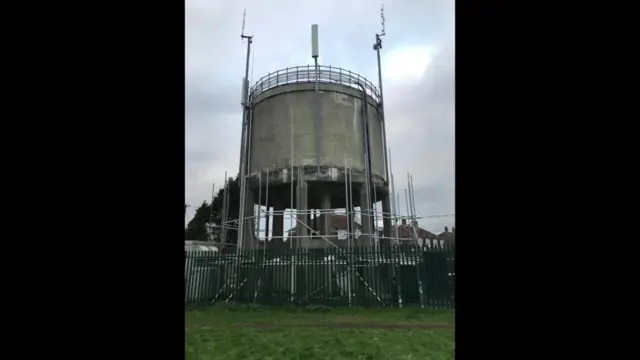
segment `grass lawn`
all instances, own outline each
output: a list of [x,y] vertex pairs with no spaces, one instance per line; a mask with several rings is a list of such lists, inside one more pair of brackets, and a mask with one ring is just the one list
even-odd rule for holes
[[306,360],[321,359],[333,360],[344,359],[454,359],[454,311],[438,311],[416,308],[363,309],[359,308],[335,308],[325,312],[315,312],[304,309],[291,309],[259,307],[254,309],[238,308],[234,312],[223,306],[186,311],[185,338],[186,360],[214,359],[265,360],[302,359]]

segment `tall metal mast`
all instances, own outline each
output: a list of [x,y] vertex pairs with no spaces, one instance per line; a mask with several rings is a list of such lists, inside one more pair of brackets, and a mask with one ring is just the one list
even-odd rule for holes
[[247,39],[247,47],[246,60],[245,75],[243,79],[242,90],[242,103],[243,117],[241,141],[241,154],[239,167],[240,185],[240,207],[238,227],[238,241],[237,245],[238,249],[241,247],[243,241],[244,231],[245,205],[246,191],[246,171],[249,159],[249,155],[247,150],[249,139],[247,139],[247,135],[250,126],[249,121],[250,108],[249,97],[249,86],[248,82],[249,64],[251,45],[253,36],[245,35],[244,32],[246,12],[246,8],[243,14],[243,16],[241,39]]
[[373,48],[376,52],[377,56],[378,76],[378,86],[380,93],[379,106],[382,122],[382,131],[383,157],[385,168],[385,184],[384,184],[387,194],[382,200],[383,224],[384,236],[388,238],[391,237],[391,231],[392,223],[390,214],[392,201],[391,196],[395,195],[389,191],[390,178],[389,161],[387,148],[386,127],[386,123],[384,107],[383,86],[382,82],[380,49],[382,49],[382,37],[386,36],[385,27],[384,7],[381,5],[380,15],[381,19],[381,33],[375,35],[375,41]]

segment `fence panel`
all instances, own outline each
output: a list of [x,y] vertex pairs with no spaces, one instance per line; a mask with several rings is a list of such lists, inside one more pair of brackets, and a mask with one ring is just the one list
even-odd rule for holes
[[356,306],[378,307],[383,306],[418,306],[434,308],[455,308],[455,250],[453,246],[436,244],[432,246],[393,246],[387,245],[379,247],[301,249],[253,250],[234,250],[185,252],[185,304],[199,304],[208,305],[233,302],[272,305],[295,304],[301,305]]

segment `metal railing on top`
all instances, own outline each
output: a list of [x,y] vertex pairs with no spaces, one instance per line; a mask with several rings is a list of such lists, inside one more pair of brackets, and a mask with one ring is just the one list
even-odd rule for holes
[[298,83],[315,83],[317,78],[317,83],[331,83],[345,85],[361,90],[357,83],[360,83],[365,89],[366,93],[374,99],[379,102],[380,100],[379,90],[369,81],[365,78],[354,72],[336,67],[319,65],[316,71],[315,65],[306,65],[287,68],[269,74],[259,79],[251,89],[250,94],[251,98],[253,99],[260,94],[279,85]]

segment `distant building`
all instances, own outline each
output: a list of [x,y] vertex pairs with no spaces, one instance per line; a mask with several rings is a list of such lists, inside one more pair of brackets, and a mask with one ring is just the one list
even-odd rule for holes
[[[401,224],[396,226],[392,229],[391,238],[395,237],[395,229],[398,229],[398,239],[394,239],[389,242],[392,245],[403,245],[414,244],[417,236],[417,242],[419,246],[434,244],[455,244],[455,228],[452,228],[452,232],[448,232],[448,227],[445,227],[445,231],[437,235],[416,225],[414,237],[414,227],[407,223],[406,219],[403,219]],[[337,214],[332,214],[330,221],[329,240],[333,243],[340,247],[347,246],[347,219],[345,215]],[[322,214],[316,219],[310,219],[308,226],[315,231],[308,230],[308,234],[312,240],[323,240],[315,233],[322,234],[322,227],[326,214]],[[356,239],[361,234],[361,225],[356,219],[355,224]],[[288,242],[284,242],[280,239],[273,239],[280,241],[272,246],[283,246],[288,248]],[[296,227],[287,231],[288,236],[296,236]],[[295,248],[300,239],[294,237],[293,242],[293,247]],[[379,237],[383,237],[383,232],[380,227],[377,231]],[[388,242],[382,241],[383,244]]]
[[[416,226],[417,243],[420,245],[440,244],[438,245],[450,244],[455,245],[455,228],[452,228],[452,232],[448,232],[448,227],[445,227],[445,231],[437,235],[422,228]],[[399,239],[398,244],[412,244],[415,237],[413,234],[413,228],[411,225],[407,224],[405,219],[403,219],[402,224],[397,226]]]
[[448,227],[445,226],[445,231],[439,234],[437,238],[447,244],[454,245],[455,245],[455,227],[452,227],[452,231],[450,232],[449,233]]
[[[416,236],[419,245],[424,245],[422,244],[428,243],[428,240],[437,240],[437,235],[417,226],[415,228],[415,237],[414,234],[414,227],[409,224],[407,224],[406,219],[402,219],[402,223],[394,228],[398,230],[398,239],[396,243],[398,245],[403,245],[412,244]],[[392,237],[395,237],[395,231],[392,235]]]

